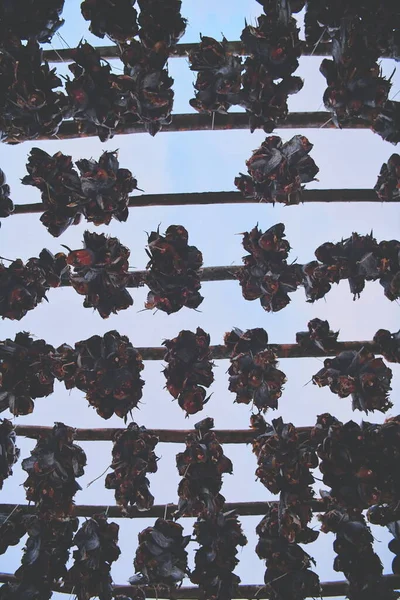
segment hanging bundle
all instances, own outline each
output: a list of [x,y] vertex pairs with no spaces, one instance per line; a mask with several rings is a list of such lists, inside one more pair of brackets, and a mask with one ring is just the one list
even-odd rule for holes
[[164,357],[167,365],[163,372],[167,380],[166,387],[172,396],[177,399],[180,407],[185,410],[187,415],[196,413],[203,409],[204,405],[209,399],[206,395],[206,390],[212,383],[214,379],[213,372],[213,364],[210,358],[210,336],[198,327],[195,333],[185,330],[181,331],[175,339],[163,341],[163,345],[168,349]]
[[278,406],[278,400],[281,396],[286,377],[284,373],[276,368],[278,364],[273,350],[267,348],[268,340],[267,332],[260,328],[249,330],[244,332],[236,328],[225,334],[224,342],[230,352],[231,358],[231,364],[228,370],[229,376],[229,390],[236,393],[236,402],[247,404],[253,403],[259,412],[265,412],[270,408],[275,410]]
[[89,30],[93,34],[100,38],[108,37],[117,44],[125,43],[138,34],[137,17],[137,12],[134,7],[136,0],[84,0],[81,4],[81,13],[85,20],[90,22]]
[[279,516],[279,508],[270,504],[266,515],[257,526],[256,531],[259,537],[259,541],[256,547],[256,552],[259,558],[266,560],[266,569],[264,580],[267,591],[271,600],[286,600],[290,598],[294,600],[303,600],[307,597],[317,597],[321,595],[321,590],[318,575],[311,570],[312,563],[316,562],[305,552],[299,544],[295,542],[290,543],[286,538],[280,535]]
[[390,385],[392,377],[392,370],[386,366],[381,358],[377,358],[364,346],[358,351],[346,351],[342,352],[332,359],[327,357],[324,362],[324,367],[313,376],[313,383],[320,387],[329,386],[330,390],[341,398],[345,398],[351,395],[352,401],[352,409],[366,412],[378,410],[386,413],[393,405],[389,400]]
[[115,498],[118,505],[122,507],[124,512],[128,512],[128,506],[136,506],[138,510],[148,510],[154,505],[154,498],[149,490],[150,483],[146,476],[147,473],[155,473],[157,469],[157,463],[158,459],[154,452],[159,439],[147,431],[144,426],[140,427],[132,421],[125,430],[119,431],[115,434],[112,455],[113,459],[111,465],[114,472],[107,475],[105,482],[106,489],[115,489]]
[[220,493],[222,485],[222,474],[227,473],[232,473],[233,465],[229,458],[225,455],[215,433],[209,430],[215,425],[213,419],[208,418],[195,425],[196,433],[191,433],[185,437],[186,451],[176,454],[176,463],[179,474],[182,478],[178,488],[179,501],[177,510],[175,514],[175,518],[182,516],[214,517],[223,507],[225,499]]
[[[15,429],[11,421],[4,419],[0,419],[0,491],[3,487],[4,480],[13,474],[12,466],[16,464],[20,455],[20,451],[16,444],[16,438]],[[2,538],[0,534],[0,541]]]
[[8,318],[12,320],[20,320],[31,310],[37,306],[43,299],[47,299],[46,294],[51,287],[58,287],[61,283],[61,277],[69,271],[64,254],[53,256],[48,250],[43,249],[38,258],[30,258],[25,265],[20,258],[11,262],[8,268],[0,262],[0,315],[4,318]]
[[25,139],[34,139],[39,136],[53,137],[57,133],[63,119],[69,116],[69,104],[68,99],[63,92],[53,90],[61,85],[62,81],[55,75],[55,69],[50,69],[48,63],[42,59],[42,51],[36,41],[30,38],[26,46],[14,38],[7,41],[0,50],[0,137],[21,141]]
[[40,514],[47,518],[61,518],[71,514],[73,503],[73,496],[81,488],[76,479],[84,474],[84,467],[86,463],[86,455],[81,447],[73,443],[75,430],[60,423],[56,423],[52,431],[48,436],[39,438],[35,447],[31,452],[31,456],[22,461],[22,468],[29,474],[24,484],[28,501],[32,501]]
[[296,332],[296,343],[305,351],[317,348],[324,353],[334,351],[337,346],[337,339],[339,332],[333,332],[330,328],[328,321],[323,321],[318,318],[316,318],[309,321],[308,325],[308,332]]
[[393,333],[388,332],[390,331],[383,329],[379,329],[375,334],[373,340],[379,351],[384,357],[387,361],[396,363],[400,363],[400,331]]
[[392,154],[386,163],[382,165],[378,179],[374,189],[377,193],[378,197],[383,201],[393,201],[400,197],[400,154]]
[[190,540],[190,536],[183,536],[183,528],[173,521],[158,518],[153,527],[148,527],[138,535],[139,544],[134,561],[136,574],[129,579],[130,585],[140,585],[145,584],[156,585],[161,584],[173,588],[180,584],[188,572],[186,547]]
[[121,244],[117,238],[85,231],[84,236],[84,249],[73,251],[69,250],[67,261],[74,269],[71,275],[70,280],[73,287],[78,294],[86,296],[83,304],[85,308],[93,307],[97,310],[102,318],[107,318],[113,313],[126,309],[133,304],[132,298],[126,288],[129,278],[129,265],[128,261],[130,254],[129,249]]
[[15,416],[30,414],[34,408],[33,399],[46,397],[53,392],[55,379],[51,363],[56,350],[42,339],[34,340],[27,332],[21,332],[16,334],[14,341],[7,339],[0,342],[0,412],[8,409]]
[[285,226],[281,223],[271,227],[264,233],[256,226],[249,232],[244,232],[242,244],[245,250],[250,253],[242,258],[244,265],[239,271],[237,277],[242,288],[242,295],[247,300],[259,299],[262,308],[268,312],[277,312],[289,304],[290,300],[289,293],[296,291],[300,283],[299,266],[294,264],[288,264],[286,260],[290,250],[290,246],[284,235]]
[[62,520],[54,520],[42,519],[35,515],[25,515],[24,519],[26,526],[28,538],[20,566],[15,573],[17,583],[9,583],[0,588],[0,600],[50,600],[54,586],[60,579],[65,577],[67,571],[66,567],[69,557],[69,550],[72,544],[73,535],[78,527],[78,518],[69,518]]
[[54,35],[64,23],[64,20],[60,19],[64,6],[64,0],[14,0],[2,2],[0,8],[0,45],[12,36],[24,40],[34,40],[41,43],[50,43]]
[[247,539],[242,530],[241,525],[234,511],[224,513],[220,511],[214,515],[199,517],[194,525],[195,541],[200,545],[195,554],[195,567],[190,576],[190,580],[199,586],[200,598],[204,600],[230,600],[237,597],[240,578],[233,572],[239,561],[237,557],[239,547],[247,545]]
[[101,600],[109,600],[113,597],[112,580],[110,573],[112,563],[118,559],[120,552],[118,545],[118,537],[119,527],[115,522],[108,523],[105,515],[95,515],[83,523],[73,539],[73,543],[78,549],[73,552],[74,564],[69,570],[65,579],[73,589],[78,600],[88,600],[93,597],[97,597]]
[[188,245],[188,231],[181,225],[172,225],[167,228],[165,236],[160,235],[159,231],[151,233],[148,237],[148,253],[150,260],[146,267],[148,271],[146,278],[146,284],[150,289],[145,306],[148,309],[159,309],[169,314],[176,312],[184,306],[195,309],[200,305],[203,299],[199,291],[201,286],[199,272],[203,262],[202,254],[197,247]]
[[242,62],[241,58],[227,53],[227,41],[224,37],[221,43],[213,38],[201,35],[201,41],[198,47],[189,53],[190,70],[198,72],[196,82],[194,86],[196,91],[195,98],[190,100],[190,105],[199,112],[209,114],[215,112],[226,113],[231,106],[239,103],[240,97]]
[[56,367],[59,379],[64,380],[67,390],[76,387],[85,392],[88,401],[102,418],[107,419],[115,414],[126,421],[128,413],[137,406],[141,398],[144,381],[140,378],[140,374],[144,367],[141,356],[126,336],[122,336],[116,331],[109,331],[103,336],[94,336],[76,343],[74,352],[69,346],[64,345],[58,349],[58,353],[61,357]]
[[283,143],[281,138],[277,136],[270,136],[265,139],[260,148],[254,151],[250,159],[246,161],[249,175],[241,175],[235,178],[235,185],[246,198],[252,198],[256,200],[274,204],[276,202],[288,205],[301,203],[301,193],[304,186],[302,184],[313,181],[319,169],[309,154],[313,146],[306,137],[297,134],[290,141]]

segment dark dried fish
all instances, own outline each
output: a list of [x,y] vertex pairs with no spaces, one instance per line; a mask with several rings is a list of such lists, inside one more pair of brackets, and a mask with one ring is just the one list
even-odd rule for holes
[[260,148],[254,151],[252,156],[246,163],[249,175],[241,175],[235,179],[235,185],[246,198],[254,198],[260,201],[271,203],[298,204],[301,200],[301,192],[303,188],[303,184],[314,180],[319,170],[309,153],[313,146],[304,136],[297,135],[284,144],[279,136],[270,136],[265,139]]
[[73,496],[81,488],[76,479],[84,474],[84,467],[86,463],[86,456],[81,447],[73,443],[75,430],[60,423],[56,423],[51,433],[44,437],[39,438],[35,447],[31,452],[31,456],[22,461],[22,468],[29,474],[24,483],[26,491],[27,500],[34,503],[38,512],[45,518],[62,518],[71,514],[73,503]]
[[64,23],[60,18],[64,7],[64,0],[13,0],[2,2],[0,6],[0,45],[11,36],[24,40],[33,40],[43,43],[47,43],[51,42],[53,36]]
[[84,249],[70,251],[66,260],[74,269],[70,277],[71,284],[78,293],[85,296],[85,300],[83,304],[85,308],[92,307],[96,309],[102,318],[107,318],[113,313],[126,309],[133,304],[133,300],[126,288],[129,278],[129,265],[128,261],[130,254],[129,249],[121,244],[117,238],[85,231],[84,236]]
[[236,393],[236,402],[247,404],[253,403],[259,412],[266,412],[269,408],[277,410],[278,400],[281,396],[286,378],[285,374],[276,368],[278,363],[273,349],[267,348],[268,338],[267,332],[259,328],[244,332],[236,328],[225,334],[224,342],[231,352],[231,364],[228,370],[229,376],[229,390]]
[[[12,466],[16,464],[20,455],[20,451],[16,444],[16,438],[15,429],[11,421],[4,419],[0,419],[0,490],[2,489],[5,478],[6,479],[13,474]],[[0,541],[2,538],[0,530]]]
[[316,348],[324,352],[330,352],[335,350],[337,346],[337,339],[339,332],[333,332],[330,328],[328,321],[323,321],[319,318],[315,318],[308,322],[308,332],[300,332],[296,333],[296,343],[305,351]]
[[171,340],[165,340],[162,344],[168,349],[163,359],[168,363],[163,372],[167,380],[166,387],[171,395],[178,400],[179,406],[186,411],[187,415],[196,413],[203,409],[204,405],[210,397],[206,397],[206,390],[212,383],[214,379],[213,372],[213,363],[210,359],[210,336],[199,327],[195,333],[185,330],[181,331],[177,337]]
[[137,16],[137,12],[134,7],[136,0],[84,0],[81,4],[81,11],[82,15],[86,21],[90,21],[89,31],[100,38],[108,37],[116,43],[125,43],[138,34]]
[[110,573],[112,563],[118,559],[120,552],[118,545],[118,537],[119,527],[115,522],[108,523],[105,515],[95,515],[90,519],[84,522],[74,537],[73,544],[79,548],[73,552],[74,563],[64,579],[71,585],[78,600],[88,600],[93,597],[97,597],[101,600],[111,600],[113,596],[112,579]]
[[154,450],[159,440],[157,437],[148,432],[144,426],[140,427],[132,421],[125,430],[119,431],[115,434],[112,455],[113,459],[111,465],[114,472],[107,475],[104,486],[108,489],[114,489],[116,502],[127,512],[127,506],[135,506],[140,510],[148,510],[154,505],[154,498],[150,492],[148,480],[145,473],[156,473],[158,457],[154,454]]
[[202,254],[197,247],[188,245],[188,231],[181,225],[172,225],[167,228],[165,236],[160,235],[159,231],[153,232],[148,236],[148,253],[150,260],[146,267],[148,271],[146,278],[146,284],[150,289],[145,306],[148,309],[157,308],[169,314],[176,312],[184,306],[195,309],[201,304],[203,298],[199,292],[201,286],[199,272],[203,262]]
[[7,217],[14,212],[14,205],[10,197],[10,188],[6,182],[6,177],[3,171],[0,168],[0,217],[3,218]]
[[388,162],[383,164],[380,171],[377,182],[374,188],[379,198],[383,201],[387,201],[389,202],[398,199],[400,196],[400,154],[392,154],[388,160]]

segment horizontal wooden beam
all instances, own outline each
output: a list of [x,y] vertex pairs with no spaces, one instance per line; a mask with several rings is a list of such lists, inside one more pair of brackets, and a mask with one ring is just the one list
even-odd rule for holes
[[[331,56],[331,43],[321,43],[316,47],[310,46],[302,42],[301,50],[303,56]],[[53,49],[44,51],[44,58],[51,63],[72,62],[70,49]],[[169,58],[182,58],[187,57],[190,52],[198,48],[199,43],[182,43],[177,45],[171,54]],[[118,47],[114,45],[108,46],[100,46],[96,48],[100,54],[104,59],[117,59],[121,56]],[[228,41],[226,47],[227,54],[232,54],[244,56],[246,55],[243,45],[241,41]],[[388,56],[382,54],[382,58]]]
[[[245,198],[240,192],[232,191],[230,192],[175,193],[167,194],[145,194],[137,196],[131,196],[129,202],[129,207],[138,207],[181,206],[204,205],[231,204],[241,204],[260,203],[252,198]],[[315,203],[352,202],[350,203],[377,202],[383,202],[378,197],[375,191],[371,189],[330,189],[326,190],[303,190],[301,198],[301,204]],[[19,204],[15,205],[14,215],[21,214],[42,213],[45,209],[44,204],[40,203],[34,203],[32,204]],[[400,196],[395,199],[386,203],[400,202]]]
[[[329,352],[323,351],[316,347],[309,349],[303,349],[299,344],[269,344],[268,348],[272,349],[278,358],[305,358],[314,357],[333,356],[345,350],[359,350],[364,346],[368,346],[374,353],[379,354],[375,344],[371,341],[346,341],[342,342],[337,342],[335,350]],[[137,349],[141,355],[143,360],[163,360],[166,353],[166,348],[162,347],[139,347]],[[224,345],[210,346],[211,358],[215,360],[230,359],[230,350]]]
[[[116,433],[124,430],[124,428],[77,428],[75,431],[75,441],[109,441],[113,440]],[[213,430],[220,443],[225,444],[234,444],[251,443],[258,434],[253,430],[249,428],[244,430]],[[188,434],[193,433],[193,429],[187,430],[147,429],[148,432],[158,437],[160,442],[167,443],[184,443]],[[48,435],[52,432],[53,428],[48,426],[22,425],[17,425],[15,429],[16,435],[34,439]],[[296,429],[299,434],[306,434],[310,432],[312,428],[311,427],[298,427]]]
[[[176,114],[172,115],[172,124],[162,126],[161,132],[213,131],[234,130],[249,130],[249,117],[244,111],[225,114],[216,113],[212,116],[198,113]],[[323,127],[327,129],[337,129],[333,122],[331,113],[323,111],[319,112],[291,112],[285,121],[278,126],[275,131],[282,129],[303,129],[308,128],[319,129]],[[41,135],[34,140],[59,140],[94,137],[98,136],[95,128],[84,130],[82,123],[73,120],[69,120],[62,123],[56,136]],[[142,133],[148,132],[144,124],[138,123],[133,125],[121,125],[116,128],[116,135]],[[356,119],[342,126],[343,129],[369,129],[368,125],[362,121]],[[11,144],[17,144],[27,140],[23,138],[6,138],[2,141]]]
[[[177,504],[169,503],[171,504],[155,505],[150,510],[144,511],[140,511],[134,507],[130,507],[124,512],[120,506],[114,505],[110,506],[104,505],[74,505],[72,512],[72,516],[79,517],[91,517],[96,514],[107,513],[108,517],[113,518],[159,518],[157,517],[171,518],[173,514],[177,509]],[[264,502],[246,502],[224,503],[224,511],[235,510],[241,516],[256,516],[265,515],[270,504],[274,504],[278,505],[278,501]],[[322,500],[315,499],[310,504],[313,512],[324,512],[324,504]],[[0,514],[11,514],[16,507],[16,504],[0,504]],[[23,514],[36,514],[35,506],[31,505],[18,505],[18,509]]]
[[[199,598],[199,588],[192,586],[188,587],[184,586],[180,588],[168,590],[167,586],[156,586],[143,586],[147,598],[166,598],[188,600],[194,600]],[[263,584],[257,585],[240,585],[238,589],[238,598],[245,599],[266,599],[270,597]],[[330,597],[345,596],[348,590],[348,582],[344,580],[339,581],[327,582],[321,583],[322,592],[321,597]],[[131,598],[135,598],[135,587],[130,585],[113,585],[113,597],[120,595],[125,595]],[[398,590],[400,587],[400,575],[385,575],[383,578],[391,589]],[[17,581],[14,575],[6,573],[0,573],[0,583],[16,583]],[[69,594],[73,593],[72,587],[68,585],[63,586],[56,584],[52,590],[62,593]]]

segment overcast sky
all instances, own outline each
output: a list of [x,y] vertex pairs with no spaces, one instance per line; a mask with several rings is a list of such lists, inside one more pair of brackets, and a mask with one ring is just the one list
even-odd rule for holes
[[[301,287],[292,297],[290,305],[277,314],[265,313],[258,302],[244,301],[238,282],[209,282],[202,285],[204,300],[197,312],[185,308],[173,315],[142,310],[147,289],[133,290],[134,306],[103,321],[97,312],[82,307],[83,298],[70,287],[49,291],[49,303],[43,303],[19,322],[2,321],[1,340],[24,330],[56,346],[77,341],[114,329],[128,336],[135,346],[159,346],[164,339],[175,337],[182,328],[194,331],[198,325],[211,334],[211,344],[221,343],[225,332],[234,326],[242,328],[265,327],[272,342],[294,342],[296,332],[305,329],[310,318],[328,319],[333,330],[340,330],[340,340],[371,339],[377,329],[399,330],[399,304],[387,300],[379,283],[367,283],[360,300],[353,302],[347,281],[335,286],[325,299],[308,305]],[[399,205],[369,204],[317,204],[289,207],[258,204],[131,209],[127,223],[112,222],[109,227],[78,226],[69,228],[59,239],[50,237],[37,215],[22,215],[3,220],[0,235],[0,255],[10,258],[37,256],[43,246],[54,252],[62,251],[61,244],[80,249],[85,228],[115,236],[131,249],[130,266],[141,270],[146,266],[146,233],[160,226],[162,232],[171,224],[182,224],[189,230],[189,241],[203,252],[205,266],[239,264],[244,253],[239,234],[258,224],[262,230],[283,221],[292,249],[290,258],[303,263],[313,259],[314,250],[325,241],[338,241],[355,231],[364,235],[372,230],[377,240],[399,238]],[[233,191],[235,175],[245,170],[245,161],[266,137],[261,131],[208,132],[120,136],[103,144],[96,138],[0,146],[0,166],[6,174],[14,203],[40,202],[40,191],[20,184],[31,147],[37,146],[52,154],[59,151],[77,158],[98,158],[104,150],[119,150],[120,166],[131,170],[146,193]],[[373,188],[382,163],[393,153],[395,148],[368,130],[309,130],[275,130],[285,141],[297,134],[305,134],[314,145],[311,155],[320,168],[318,181],[307,185],[308,189]],[[164,388],[163,362],[146,362],[143,377],[145,381],[143,402],[133,415],[138,424],[156,428],[188,428],[205,416],[213,416],[217,428],[248,428],[250,407],[233,404],[234,395],[228,391],[227,361],[216,362],[212,397],[204,411],[188,419]],[[312,425],[319,413],[330,412],[342,420],[361,421],[365,415],[351,412],[350,399],[340,399],[327,388],[319,389],[308,382],[321,367],[321,359],[280,360],[280,367],[288,377],[278,410],[267,414],[267,421],[280,416],[296,425]],[[255,0],[184,0],[182,12],[189,22],[183,42],[198,42],[200,33],[221,39],[223,33],[228,40],[239,39],[245,18],[252,23],[262,8]],[[116,416],[106,422],[89,406],[79,390],[68,392],[56,381],[54,395],[36,401],[34,413],[14,420],[19,424],[53,425],[56,420],[75,427],[121,427],[124,423]],[[225,475],[222,491],[228,502],[274,499],[255,477],[256,462],[250,447],[227,445],[224,451],[234,462],[234,475]],[[87,484],[102,473],[111,460],[111,442],[87,442],[82,444],[89,462],[80,483],[83,490],[76,495],[76,504],[115,504],[114,491],[104,489],[104,476],[87,489]],[[161,457],[158,473],[149,477],[156,504],[176,502],[179,478],[175,466],[175,454],[183,450],[184,445],[158,444],[156,454]],[[325,80],[318,71],[321,57],[302,58],[297,74],[306,79],[302,92],[289,98],[291,111],[321,110]],[[126,583],[133,570],[137,533],[155,521],[147,519],[119,520],[121,556],[111,569],[115,583]],[[249,543],[239,554],[240,563],[236,571],[244,583],[262,583],[265,566],[254,554],[256,539],[254,530],[261,517],[241,517]],[[88,25],[80,15],[78,0],[67,0],[64,15],[66,22],[60,33],[71,48],[84,38],[94,45],[108,43],[88,34]],[[187,101],[193,96],[194,74],[189,71],[187,59],[171,59],[170,72],[175,79],[175,113],[193,112]],[[322,581],[344,578],[333,570],[333,536],[321,534],[319,540],[305,549],[318,560],[317,569]],[[25,503],[25,492],[21,485],[26,477],[19,464],[4,485],[1,502]],[[389,574],[393,555],[386,550],[389,537],[384,530],[374,528],[375,546]],[[14,572],[20,561],[22,544],[0,557],[0,572]],[[22,458],[27,457],[35,442],[18,438]],[[398,389],[400,368],[392,364],[394,390]],[[390,98],[400,90],[400,77],[396,72]],[[191,533],[193,519],[180,519],[186,534]],[[390,74],[395,63],[382,60],[383,73]],[[365,419],[381,423],[386,416],[376,413]],[[62,41],[55,35],[53,47],[62,47]],[[387,417],[398,412],[393,392],[394,407]],[[56,70],[66,74],[66,65],[59,65]],[[324,486],[317,480],[316,491]],[[189,561],[193,566],[193,549]]]

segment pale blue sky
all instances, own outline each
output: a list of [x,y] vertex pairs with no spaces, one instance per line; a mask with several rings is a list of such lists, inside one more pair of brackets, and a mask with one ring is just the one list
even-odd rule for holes
[[[204,300],[198,312],[186,308],[171,316],[161,313],[141,312],[147,290],[132,290],[135,306],[103,321],[96,312],[82,307],[82,298],[71,289],[50,290],[48,303],[43,303],[19,322],[2,321],[1,340],[24,329],[56,346],[116,329],[138,346],[157,346],[183,329],[195,330],[198,325],[211,334],[211,343],[221,343],[224,333],[234,326],[242,328],[265,327],[272,342],[295,342],[295,333],[306,328],[307,321],[315,317],[328,319],[334,330],[340,329],[340,340],[370,339],[378,328],[399,329],[399,304],[388,302],[379,283],[368,283],[359,301],[353,302],[346,281],[335,287],[325,298],[312,305],[306,303],[303,289],[292,295],[291,305],[275,315],[264,312],[258,303],[243,300],[238,282],[203,283]],[[95,230],[116,236],[131,249],[131,266],[140,269],[146,267],[146,231],[179,223],[188,228],[190,241],[204,253],[204,265],[239,264],[244,253],[238,233],[249,230],[257,223],[264,230],[278,222],[285,222],[287,237],[293,248],[290,257],[301,262],[312,260],[315,248],[325,241],[337,241],[355,231],[361,234],[373,231],[378,240],[399,238],[399,205],[367,204],[318,204],[290,207],[257,204],[132,209],[128,221]],[[30,149],[37,145],[52,154],[60,150],[74,158],[98,158],[103,151],[119,149],[120,166],[131,170],[146,193],[192,192],[234,190],[233,178],[245,168],[245,161],[264,139],[263,131],[212,132],[162,133],[153,138],[146,134],[116,137],[103,145],[97,138],[79,140],[26,143],[16,146],[0,145],[0,167],[5,171],[14,203],[39,202],[40,191],[20,184]],[[372,188],[381,166],[396,149],[369,131],[275,130],[284,141],[301,132],[315,145],[311,154],[320,168],[319,178],[307,188]],[[166,391],[161,362],[145,362],[143,403],[133,418],[146,427],[187,428],[205,416],[213,416],[217,428],[247,428],[249,421],[250,407],[232,404],[234,395],[227,390],[227,361],[217,361],[211,399],[203,412],[188,419]],[[365,415],[351,412],[349,399],[341,400],[326,388],[322,389],[307,383],[322,364],[315,359],[280,360],[280,367],[288,377],[278,411],[267,413],[267,420],[280,416],[296,425],[313,425],[316,415],[328,411],[343,420],[361,421]],[[201,34],[238,40],[246,17],[249,22],[262,12],[256,0],[183,1],[183,14],[189,21],[184,42],[196,42]],[[39,215],[23,215],[3,220],[0,235],[0,255],[10,258],[36,256],[44,246],[57,253],[63,244],[79,249],[86,223],[68,229],[59,239],[52,238],[39,221]],[[116,417],[104,422],[88,404],[78,390],[67,392],[56,382],[54,395],[36,401],[34,414],[15,420],[20,424],[52,425],[55,420],[77,427],[119,427],[124,424]],[[256,462],[250,447],[228,445],[224,451],[234,462],[234,474],[224,476],[223,493],[228,502],[273,499],[270,493],[254,477]],[[76,495],[76,503],[115,504],[113,491],[104,489],[104,476],[87,489],[87,484],[101,473],[111,460],[111,442],[82,443],[89,459],[85,474],[80,480],[83,490]],[[176,502],[179,478],[175,466],[175,454],[183,449],[181,445],[160,444],[155,451],[161,457],[158,473],[149,477],[157,504]],[[297,74],[305,78],[304,90],[289,99],[290,110],[320,110],[325,81],[318,71],[321,58],[302,58]],[[132,573],[137,533],[154,520],[119,520],[121,556],[111,569],[116,583],[125,583]],[[241,517],[250,544],[238,553],[241,561],[236,571],[245,583],[262,583],[265,566],[254,554],[256,539],[254,529],[261,517]],[[83,37],[95,46],[107,43],[88,34],[87,24],[80,16],[78,0],[67,0],[63,17],[67,20],[60,33],[72,48]],[[189,104],[194,78],[185,59],[171,59],[170,72],[175,79],[175,112],[193,112]],[[306,550],[319,561],[316,569],[322,580],[342,579],[342,574],[333,572],[333,535],[323,535]],[[14,476],[5,482],[1,502],[25,502],[24,475],[18,464]],[[374,528],[376,547],[389,573],[392,554],[387,551],[388,536],[384,530]],[[21,546],[9,550],[6,556],[0,556],[0,571],[12,572],[19,566]],[[22,458],[28,455],[34,442],[18,438]],[[400,366],[392,365],[394,390],[398,390]],[[391,97],[400,89],[400,76],[395,73]],[[392,72],[394,61],[382,61],[385,74]],[[193,519],[181,519],[187,533],[191,533]],[[385,417],[379,413],[371,415],[370,421],[382,422]],[[56,35],[52,47],[63,45]],[[394,408],[390,414],[399,412],[393,392]],[[56,68],[66,73],[64,64]]]

